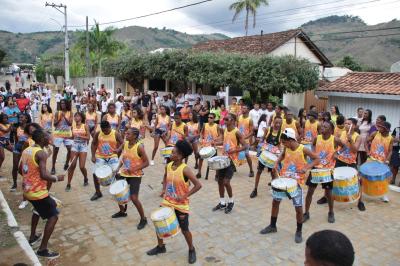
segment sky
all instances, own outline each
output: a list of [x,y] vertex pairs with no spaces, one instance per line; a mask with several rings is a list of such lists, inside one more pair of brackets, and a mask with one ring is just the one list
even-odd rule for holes
[[[296,28],[309,21],[332,15],[351,15],[361,17],[367,24],[372,25],[400,18],[400,0],[269,0],[269,6],[260,8],[257,12],[256,28],[252,29],[252,17],[250,21],[249,34],[259,34],[262,30],[266,33]],[[229,10],[229,6],[236,0],[215,0],[198,5],[145,18],[126,21],[107,25],[119,28],[134,25],[148,27],[167,28],[192,34],[215,33],[222,33],[232,37],[244,35],[244,21],[245,13],[241,14],[234,23],[232,23],[233,11]],[[112,1],[98,0],[58,0],[57,4],[62,3],[67,5],[68,23],[70,30],[79,29],[84,29],[85,17],[89,16],[89,24],[93,24],[95,20],[101,23],[130,18],[169,9],[196,2],[201,0],[116,0]],[[0,30],[15,32],[60,31],[64,22],[64,16],[54,8],[45,6],[45,1],[39,0],[0,0]]]

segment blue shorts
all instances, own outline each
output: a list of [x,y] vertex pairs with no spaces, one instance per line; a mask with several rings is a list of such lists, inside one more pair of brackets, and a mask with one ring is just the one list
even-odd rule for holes
[[71,146],[71,151],[79,153],[87,153],[88,149],[88,146],[86,141],[73,141],[72,148]]
[[62,144],[64,144],[64,146],[72,146],[73,142],[73,140],[68,138],[65,138],[55,137],[53,141],[53,145],[58,148],[61,147]]
[[[303,190],[301,186],[299,185],[298,184],[297,192],[295,197],[292,197],[292,202],[294,207],[302,207],[303,205],[304,198],[303,197]],[[272,200],[279,201],[280,203],[281,199],[278,199],[275,198]]]
[[1,147],[6,148],[10,143],[10,139],[7,137],[0,137],[0,145]]
[[25,141],[18,141],[18,142],[14,144],[14,146],[13,153],[17,154],[21,154],[22,153],[22,149],[25,143]]

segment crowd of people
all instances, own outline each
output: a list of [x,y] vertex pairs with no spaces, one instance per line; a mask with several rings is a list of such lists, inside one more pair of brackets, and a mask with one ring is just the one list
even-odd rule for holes
[[[37,254],[48,258],[57,257],[58,253],[47,250],[47,243],[57,221],[58,213],[55,200],[49,195],[51,184],[63,180],[67,176],[65,191],[70,192],[73,188],[71,182],[78,164],[83,177],[83,186],[89,185],[86,161],[88,150],[96,170],[105,165],[112,167],[114,175],[129,182],[130,198],[141,217],[136,229],[141,230],[147,225],[147,219],[138,195],[144,168],[155,165],[155,158],[162,140],[165,147],[172,147],[171,155],[165,159],[165,172],[162,184],[162,205],[173,208],[189,249],[189,263],[196,262],[196,254],[189,226],[189,197],[201,189],[202,168],[205,160],[198,155],[202,147],[214,147],[229,159],[228,167],[216,171],[215,178],[218,184],[218,202],[213,211],[223,210],[227,214],[231,213],[234,207],[233,189],[231,183],[238,167],[248,165],[250,178],[255,176],[254,188],[250,194],[250,198],[256,198],[262,172],[266,169],[274,180],[283,176],[293,178],[297,183],[297,193],[292,199],[296,214],[296,224],[295,243],[302,242],[302,224],[310,219],[310,207],[317,184],[311,183],[309,171],[315,168],[332,168],[346,166],[356,169],[370,158],[391,166],[393,174],[392,183],[394,183],[400,163],[399,154],[400,145],[399,141],[400,127],[392,128],[384,115],[378,115],[373,122],[371,110],[358,108],[355,117],[344,117],[337,106],[333,106],[329,112],[319,112],[314,105],[300,111],[296,117],[289,108],[269,102],[255,103],[250,106],[233,97],[229,106],[225,106],[225,91],[221,89],[211,103],[205,100],[201,92],[193,94],[191,89],[184,93],[162,95],[135,90],[129,99],[118,89],[114,100],[103,84],[98,88],[91,84],[81,92],[71,86],[56,92],[54,96],[55,110],[51,109],[52,91],[41,84],[12,92],[11,87],[7,85],[1,89],[0,104],[0,168],[4,160],[6,150],[13,154],[12,183],[11,192],[18,189],[18,172],[23,176],[23,197],[19,208],[25,208],[30,201],[34,208],[31,235],[29,241],[34,246],[42,237],[35,232],[39,216],[47,220],[42,241]],[[335,223],[332,181],[322,185],[326,195],[318,200],[318,204],[328,203],[328,223]],[[276,233],[280,199],[273,198],[269,225],[259,232],[265,234]],[[258,161],[256,174],[253,167],[254,159],[266,150],[278,156],[274,166],[267,167]],[[67,149],[63,173],[56,176],[56,162],[62,145]],[[94,193],[90,200],[95,201],[103,197],[97,173],[93,170]],[[163,240],[157,236],[158,243],[156,247],[148,251],[148,256],[167,252]],[[151,156],[147,155],[142,140],[152,137],[154,142]],[[127,217],[127,204],[118,206],[118,210],[111,218]],[[312,249],[319,248],[310,239],[308,255],[317,256]],[[46,171],[46,160],[52,156],[51,171]],[[365,211],[365,206],[360,196],[357,207],[361,211]],[[194,154],[194,167],[188,166],[188,158]],[[303,188],[308,186],[305,202],[303,202]],[[204,178],[208,179],[208,169]],[[385,196],[384,201],[390,200]]]

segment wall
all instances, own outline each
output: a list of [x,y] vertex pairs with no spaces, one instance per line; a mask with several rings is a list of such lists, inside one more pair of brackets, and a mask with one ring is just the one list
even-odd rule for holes
[[353,117],[356,115],[356,111],[358,107],[362,107],[365,109],[371,109],[373,116],[373,122],[377,118],[375,117],[382,114],[386,116],[387,120],[392,124],[392,128],[399,125],[399,107],[400,101],[392,100],[370,99],[360,98],[344,97],[330,96],[328,101],[329,107],[333,105],[338,105],[340,112],[346,117]]
[[296,57],[299,57],[304,58],[308,60],[312,63],[319,64],[321,64],[321,62],[318,58],[306,45],[302,40],[296,37],[294,37],[287,42],[276,49],[269,54],[275,56],[292,55],[296,55]]
[[284,94],[283,97],[283,105],[287,107],[296,115],[300,109],[304,107],[305,95],[305,93],[298,93],[294,94]]

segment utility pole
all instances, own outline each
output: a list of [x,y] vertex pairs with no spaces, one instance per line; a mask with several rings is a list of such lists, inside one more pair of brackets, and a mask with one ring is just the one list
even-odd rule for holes
[[[58,4],[51,3],[51,4],[46,2],[45,4],[46,8],[47,6],[51,6],[64,15],[65,21],[64,30],[65,28],[65,38],[64,57],[64,62],[65,80],[65,84],[68,85],[70,84],[69,64],[69,47],[68,36],[67,17],[67,6],[62,4]],[[63,8],[64,10],[63,12],[60,8]]]
[[90,71],[90,66],[89,49],[89,31],[88,20],[88,16],[86,16],[86,52],[85,50],[86,58],[86,76],[89,76],[91,74]]

